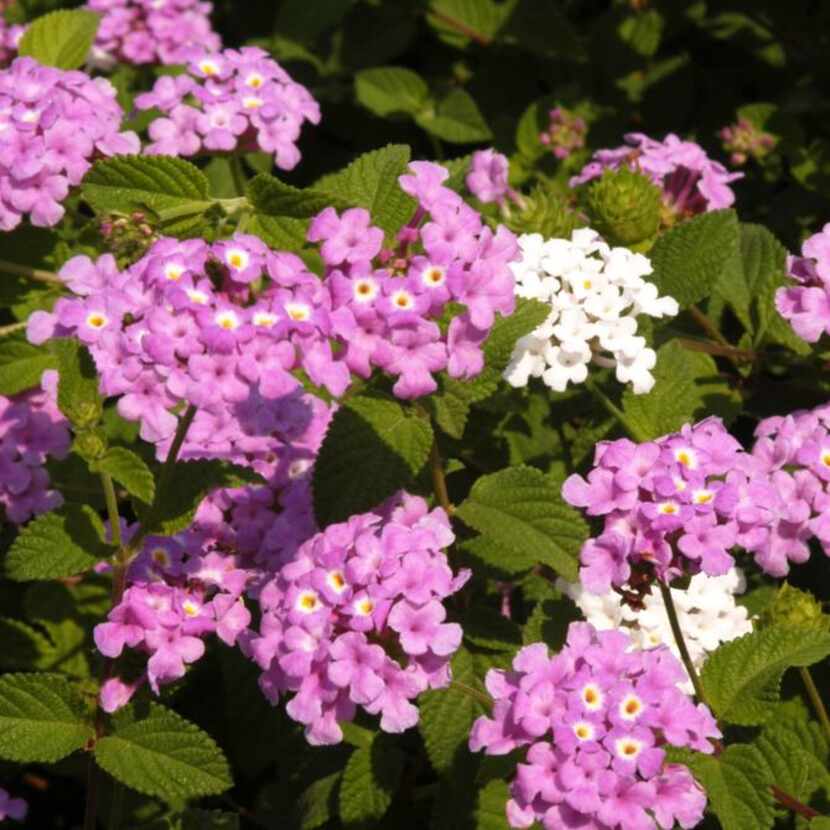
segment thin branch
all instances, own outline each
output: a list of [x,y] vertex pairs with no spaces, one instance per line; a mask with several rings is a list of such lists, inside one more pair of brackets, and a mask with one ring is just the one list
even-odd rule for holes
[[62,286],[63,282],[55,273],[11,262],[4,260],[0,260],[0,272],[4,272],[12,275],[25,277],[34,281]]
[[821,813],[803,803],[778,787],[774,785],[770,788],[777,802],[784,807],[809,820],[819,817]]
[[830,719],[826,708],[810,672],[808,667],[801,667],[799,670],[804,684],[811,702],[826,735],[830,740]]
[[482,704],[489,709],[493,705],[493,701],[487,694],[476,689],[460,681],[454,679],[450,681],[449,688],[457,690]]
[[608,397],[590,377],[585,381],[585,385],[588,389],[606,410],[606,411],[616,419],[633,440],[639,443],[643,443],[649,440],[628,418],[622,410],[615,404]]
[[703,353],[731,358],[746,362],[754,362],[757,357],[755,352],[717,343],[710,342],[685,338],[677,338],[677,342],[685,349]]
[[27,322],[23,321],[5,325],[7,326],[0,326],[0,336],[4,336],[9,335],[26,328]]
[[492,39],[473,28],[469,26],[465,23],[437,10],[431,10],[430,15],[437,20],[445,24],[449,27],[468,37],[473,41],[482,46],[487,46],[492,43]]
[[438,502],[448,515],[452,515],[454,511],[454,507],[450,501],[442,461],[436,439],[433,442],[430,453],[430,462],[434,491]]
[[662,596],[674,638],[680,652],[682,661],[690,678],[697,697],[700,702],[706,703],[702,685],[685,642],[669,586],[658,580],[659,588]]

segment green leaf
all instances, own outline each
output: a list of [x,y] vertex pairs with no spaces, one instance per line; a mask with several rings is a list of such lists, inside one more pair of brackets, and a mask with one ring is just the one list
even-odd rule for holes
[[660,294],[673,296],[682,307],[688,307],[709,295],[737,248],[739,236],[737,217],[733,210],[718,210],[702,214],[675,227],[659,237],[649,254],[654,270],[651,281],[657,284]]
[[769,770],[760,751],[755,746],[744,744],[729,745],[718,757],[685,750],[671,750],[670,759],[685,764],[705,790],[709,803],[708,807],[717,816],[723,830],[767,830],[773,826],[775,819],[772,796],[769,788],[774,782],[769,777]]
[[297,812],[299,816],[299,830],[316,830],[338,814],[338,789],[341,779],[342,773],[336,772],[315,781],[300,795],[297,806]]
[[313,189],[300,189],[287,184],[277,178],[267,174],[258,174],[248,183],[247,196],[257,213],[272,217],[288,217],[296,219],[307,219],[314,216],[325,208],[331,206],[341,209],[349,206],[346,202],[336,199],[330,194],[320,192]]
[[803,628],[775,625],[751,633],[720,646],[705,662],[701,676],[706,698],[715,715],[726,722],[746,726],[761,724],[770,717],[779,698],[781,678],[787,668],[808,666],[825,658],[830,652],[830,633]]
[[55,763],[83,746],[94,736],[94,729],[83,699],[65,677],[55,674],[8,674],[0,678],[0,755],[3,759],[23,763]]
[[46,349],[34,346],[27,342],[25,332],[19,331],[0,339],[0,395],[10,396],[35,387],[39,386],[43,372],[56,367],[55,357]]
[[350,400],[335,413],[318,455],[314,468],[313,489],[315,514],[321,527],[346,519],[351,515],[371,509],[398,490],[410,486],[427,461],[433,440],[433,433],[428,420],[396,400],[370,396],[361,396]]
[[657,363],[653,373],[657,382],[648,395],[636,395],[627,387],[623,394],[622,405],[626,418],[644,439],[653,439],[676,431],[686,423],[692,422],[705,415],[716,414],[730,421],[739,413],[741,406],[740,394],[728,382],[719,376],[717,365],[710,355],[688,350],[676,341],[671,341],[657,350]]
[[213,810],[189,809],[182,815],[181,830],[239,830],[240,826],[239,815]]
[[46,637],[38,630],[17,619],[0,618],[0,642],[4,643],[0,654],[0,669],[7,671],[23,670],[28,671],[48,668],[49,657],[54,650],[52,645]]
[[356,749],[350,757],[343,772],[339,794],[340,818],[346,828],[376,827],[387,811],[398,786],[403,769],[405,757],[389,738],[382,735],[376,735],[370,747]]
[[398,177],[406,172],[411,150],[406,146],[393,144],[361,155],[342,171],[325,176],[315,184],[314,190],[338,197],[350,205],[366,208],[370,212],[373,224],[381,228],[389,235],[393,235],[414,215],[416,202],[401,190],[398,184]]
[[[420,714],[418,728],[423,738],[431,764],[438,773],[450,771],[457,754],[466,752],[469,733],[475,719],[488,711],[483,702],[457,689],[451,688],[426,691],[419,699]],[[476,675],[472,654],[462,646],[452,658],[452,676],[455,681],[482,694],[486,694],[483,684]]]
[[208,180],[198,168],[183,159],[165,156],[120,156],[98,161],[86,175],[81,186],[82,196],[98,214],[129,214],[148,210],[157,216],[165,233],[173,235],[186,235],[199,227],[204,222],[204,213],[213,203],[210,197]]
[[427,105],[429,98],[429,89],[425,81],[414,71],[400,67],[374,67],[357,72],[355,79],[355,90],[358,101],[377,115],[386,116],[395,113],[404,113],[415,114]]
[[84,572],[108,555],[110,549],[104,542],[104,527],[98,515],[90,506],[70,504],[59,509],[39,516],[22,528],[9,549],[5,562],[6,575],[12,580],[19,581],[58,579],[72,576]]
[[98,764],[116,780],[143,794],[160,798],[170,803],[177,803],[187,799],[222,793],[233,785],[228,764],[221,750],[209,735],[171,710],[157,704],[150,704],[148,710],[140,712],[136,706],[130,706],[118,712],[113,719],[113,731],[99,740],[95,748],[95,758]]
[[476,830],[508,830],[509,826],[505,814],[505,805],[510,797],[509,789],[507,783],[502,780],[495,779],[490,781],[479,791],[475,811]]
[[459,48],[465,48],[471,41],[485,46],[494,39],[506,16],[509,12],[511,4],[498,5],[491,0],[431,0],[427,20],[437,30],[444,41]]
[[464,615],[461,621],[465,639],[475,646],[485,649],[510,652],[511,656],[522,646],[522,633],[518,624],[502,615],[498,609],[487,605],[480,604],[472,607]]
[[102,458],[93,463],[95,471],[108,474],[125,488],[130,495],[149,505],[153,502],[155,491],[155,482],[152,472],[143,459],[135,453],[123,447],[110,447]]
[[417,114],[416,123],[430,133],[445,141],[452,143],[473,143],[486,141],[492,138],[492,133],[475,101],[465,89],[454,88],[432,109],[424,109]]
[[98,423],[103,413],[103,400],[98,390],[99,379],[95,365],[86,347],[71,338],[63,338],[50,341],[50,349],[56,354],[59,376],[57,402],[61,411],[75,427],[88,428]]
[[262,477],[250,469],[215,459],[189,461],[176,463],[173,473],[165,485],[159,482],[154,502],[146,517],[147,532],[173,535],[186,528],[191,522],[196,509],[201,501],[214,490],[263,483]]
[[525,466],[509,467],[493,474],[483,476],[476,481],[468,497],[456,510],[456,514],[463,522],[483,535],[488,543],[504,550],[506,562],[515,567],[521,564],[521,569],[528,569],[539,563],[547,564],[567,580],[576,581],[578,573],[578,553],[588,534],[588,527],[579,513],[564,503],[560,495],[561,483],[546,476],[537,469]]
[[810,801],[814,793],[822,783],[830,779],[830,774],[817,757],[805,749],[796,735],[784,729],[773,727],[765,730],[753,743],[763,757],[769,772],[769,778],[780,788],[797,799],[806,803]]
[[78,69],[84,65],[95,38],[100,21],[99,15],[85,10],[61,10],[39,17],[28,27],[19,44],[18,51],[19,55],[32,57],[42,64],[66,70]]
[[660,44],[665,22],[661,14],[655,9],[636,12],[626,17],[619,26],[618,30],[621,40],[627,44],[633,51],[644,57],[650,58],[655,54]]

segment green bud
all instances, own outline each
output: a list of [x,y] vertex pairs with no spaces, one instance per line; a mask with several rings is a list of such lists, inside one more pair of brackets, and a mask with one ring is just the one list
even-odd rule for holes
[[565,199],[550,192],[549,188],[539,185],[528,195],[522,197],[521,208],[511,210],[511,214],[503,221],[514,233],[539,233],[546,238],[568,238],[574,229],[586,226],[586,219],[572,208]]
[[830,631],[830,616],[826,615],[823,611],[821,602],[809,592],[800,590],[784,582],[780,588],[774,599],[762,614],[762,623],[769,625],[778,624],[802,628]]
[[584,201],[591,227],[598,231],[611,245],[633,246],[646,241],[655,236],[660,225],[662,212],[662,195],[660,189],[645,176],[624,166],[617,170],[607,170],[587,188]]
[[85,460],[88,462],[94,461],[102,457],[106,452],[108,445],[107,439],[104,433],[101,429],[89,429],[81,432],[76,435],[73,443],[73,450]]

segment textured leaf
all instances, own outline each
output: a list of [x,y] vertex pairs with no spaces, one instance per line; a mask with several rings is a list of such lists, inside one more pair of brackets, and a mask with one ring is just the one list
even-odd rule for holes
[[560,484],[534,468],[519,465],[479,478],[465,501],[457,508],[456,515],[468,525],[478,531],[491,543],[506,550],[506,561],[527,569],[539,563],[547,564],[569,581],[575,581],[577,577],[579,551],[588,534],[587,525],[578,512],[564,503],[560,494]]
[[239,830],[240,826],[239,815],[213,810],[190,809],[183,813],[181,823],[181,830]]
[[717,717],[729,723],[749,726],[762,723],[770,717],[779,698],[781,678],[787,668],[810,665],[823,659],[830,653],[830,633],[814,630],[776,625],[756,631],[722,645],[709,657],[704,665],[701,677],[707,701]]
[[313,485],[315,513],[321,526],[345,520],[351,515],[371,509],[398,490],[410,486],[427,461],[433,439],[433,433],[428,420],[395,400],[364,396],[351,399],[335,413],[315,463]]
[[769,771],[769,777],[777,786],[797,799],[806,803],[810,801],[813,794],[823,781],[830,778],[830,774],[820,761],[801,744],[797,735],[780,728],[770,728],[765,730],[753,743],[762,756]]
[[377,734],[369,747],[356,749],[350,757],[343,772],[339,794],[340,818],[346,828],[376,827],[387,811],[398,786],[405,759],[403,754],[388,738]]
[[297,219],[309,219],[325,208],[331,206],[338,208],[347,207],[348,204],[334,198],[329,194],[319,192],[313,189],[300,189],[287,184],[277,178],[267,174],[258,174],[248,183],[247,195],[257,214],[276,217],[287,217]]
[[300,830],[316,830],[338,814],[338,789],[341,779],[342,773],[336,772],[315,781],[305,789],[298,801],[297,810],[300,816],[299,823]]
[[459,48],[464,48],[472,41],[484,45],[493,40],[504,20],[508,4],[501,7],[491,0],[432,0],[429,7],[428,21],[437,30],[444,41]]
[[429,89],[425,81],[414,71],[401,67],[375,67],[357,72],[355,79],[355,90],[358,101],[377,115],[384,116],[400,112],[414,114],[424,108],[429,98]]
[[646,395],[636,395],[627,387],[622,399],[625,416],[643,437],[653,439],[678,430],[681,426],[710,414],[716,414],[730,422],[740,411],[741,399],[729,382],[719,377],[716,363],[708,354],[687,350],[676,341],[671,341],[658,349],[656,366],[653,373],[656,379],[655,387]]
[[93,509],[85,505],[72,504],[39,516],[23,527],[9,549],[5,563],[6,574],[11,580],[24,581],[65,578],[84,572],[108,555],[110,549],[104,543],[104,528],[99,516]]
[[147,712],[141,712],[134,706],[127,707],[114,717],[112,733],[99,740],[95,749],[95,758],[99,765],[115,779],[141,793],[175,803],[188,799],[225,792],[232,784],[228,764],[220,749],[209,735],[174,712],[156,704],[150,704]]
[[0,640],[3,644],[0,654],[0,669],[8,671],[22,670],[29,671],[48,668],[49,658],[54,649],[48,639],[38,630],[20,620],[7,618],[0,618]]
[[150,532],[157,532],[163,535],[174,535],[187,527],[191,522],[196,509],[201,501],[214,490],[262,483],[261,477],[251,469],[215,459],[180,462],[176,463],[174,472],[166,484],[159,483],[154,501],[146,520],[146,529]]
[[9,674],[0,678],[0,758],[21,763],[54,763],[82,747],[95,733],[83,699],[63,676],[55,674]]
[[373,223],[384,230],[388,235],[392,235],[412,217],[416,206],[415,201],[399,188],[398,177],[405,172],[410,158],[410,148],[400,145],[387,145],[386,147],[363,154],[342,171],[326,176],[317,182],[314,189],[338,197],[350,205],[366,208],[370,212]]
[[165,156],[119,156],[98,161],[86,175],[81,187],[83,197],[97,213],[108,214],[112,213],[127,214],[148,210],[157,216],[166,234],[185,235],[202,223],[204,213],[211,205],[208,180],[198,168],[183,159]]
[[486,786],[479,791],[475,812],[476,830],[508,830],[509,826],[505,814],[505,805],[510,797],[508,786],[506,782],[498,779],[488,782]]
[[466,611],[461,622],[465,639],[470,643],[480,648],[496,651],[505,651],[513,653],[522,645],[522,636],[521,629],[518,624],[507,618],[495,607],[479,604],[472,607]]
[[103,415],[103,400],[98,391],[99,380],[95,365],[86,347],[69,338],[54,339],[50,344],[50,349],[56,354],[59,377],[57,402],[61,411],[75,427],[87,428],[96,424]]
[[492,138],[492,133],[475,101],[465,89],[454,88],[432,109],[422,110],[416,117],[416,123],[432,134],[445,141],[453,143],[472,143],[486,141]]
[[675,227],[661,236],[654,245],[649,254],[654,270],[651,280],[656,284],[661,294],[667,294],[675,298],[682,308],[692,305],[707,296],[718,281],[724,269],[735,254],[739,235],[737,218],[733,210],[718,210],[702,214]]
[[[460,687],[426,691],[420,696],[418,705],[420,710],[418,728],[423,738],[431,764],[438,773],[447,773],[451,768],[459,753],[466,753],[470,730],[475,719],[488,711],[482,700],[464,692]],[[470,688],[479,694],[487,695],[481,678],[477,676],[473,655],[463,646],[454,655],[451,663],[453,680],[461,686]]]
[[745,744],[735,744],[727,747],[718,757],[685,750],[672,750],[671,759],[687,765],[706,792],[709,803],[708,808],[717,816],[723,830],[767,830],[773,826],[775,819],[772,796],[769,788],[774,782],[769,777],[769,772],[762,755],[756,747]]
[[30,56],[42,64],[66,70],[78,69],[84,65],[96,35],[101,18],[95,13],[84,10],[60,10],[37,18],[26,30],[18,46],[19,56]]
[[96,471],[106,473],[123,486],[129,494],[147,504],[151,504],[154,498],[155,490],[155,483],[153,475],[146,463],[135,453],[123,447],[110,447],[102,458],[95,462],[94,467]]
[[55,357],[46,349],[37,347],[28,343],[24,332],[20,331],[0,339],[0,395],[10,396],[35,387],[39,386],[43,372],[56,366]]
[[632,14],[624,19],[618,29],[621,39],[637,53],[645,57],[652,57],[656,52],[659,46],[665,24],[663,17],[656,9],[651,9]]

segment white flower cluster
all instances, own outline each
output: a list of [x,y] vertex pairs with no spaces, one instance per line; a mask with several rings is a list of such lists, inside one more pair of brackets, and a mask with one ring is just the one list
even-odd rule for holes
[[574,230],[570,239],[545,239],[539,234],[526,234],[519,237],[522,259],[511,265],[515,277],[517,296],[534,299],[550,304],[552,311],[547,320],[530,334],[518,340],[503,377],[512,385],[518,387],[527,385],[530,377],[541,377],[545,384],[556,391],[564,391],[569,383],[577,384],[586,381],[590,361],[608,368],[616,368],[616,377],[622,383],[631,383],[635,394],[648,393],[656,381],[651,373],[656,363],[656,354],[637,333],[637,316],[643,314],[658,318],[678,314],[678,303],[671,297],[658,297],[657,287],[642,278],[653,271],[649,258],[623,247],[611,247],[591,228]]
[[[735,595],[744,592],[746,585],[743,573],[739,568],[733,568],[725,575],[714,577],[701,573],[693,576],[687,590],[671,589],[681,629],[693,663],[697,669],[701,668],[706,656],[721,644],[751,632],[753,627],[746,608],[736,604]],[[644,597],[644,609],[636,611],[623,602],[622,597],[615,590],[603,595],[590,594],[577,583],[568,583],[560,579],[556,585],[575,602],[589,623],[599,630],[624,628],[636,646],[645,650],[665,643],[680,658],[661,595],[656,589]],[[693,690],[690,682],[685,685],[690,694]]]

